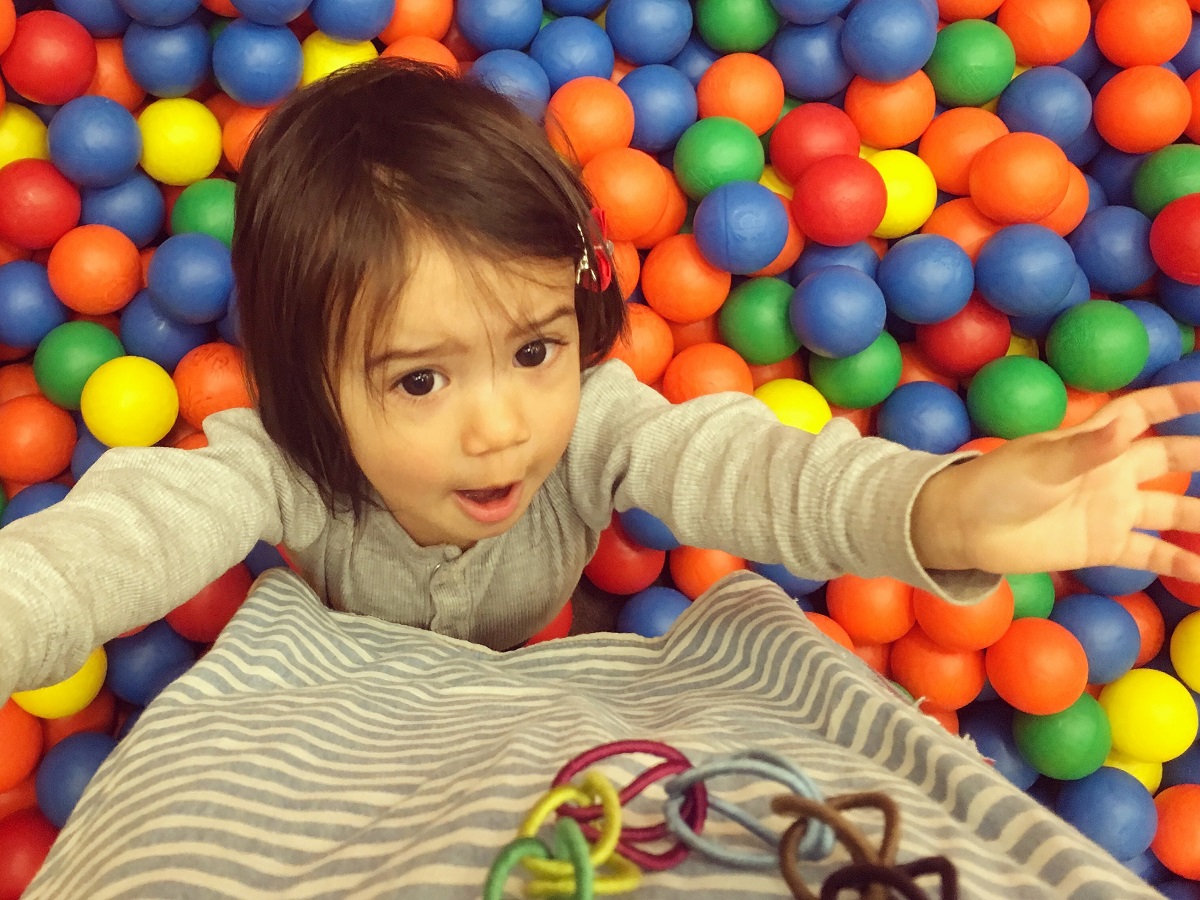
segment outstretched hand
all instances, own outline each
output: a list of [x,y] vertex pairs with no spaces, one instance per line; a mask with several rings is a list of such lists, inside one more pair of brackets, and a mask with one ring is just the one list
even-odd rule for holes
[[1154,490],[1142,490],[1138,486],[1166,473],[1200,470],[1200,437],[1146,436],[1147,428],[1182,415],[1200,412],[1200,383],[1184,383],[1136,391],[1114,400],[1078,426],[1014,439],[986,454],[935,474],[918,494],[912,517],[912,538],[918,557],[927,568],[948,569],[976,568],[1002,574],[1065,570],[1098,565],[1117,565],[1200,582],[1200,556],[1139,530],[1200,532],[1200,499]]

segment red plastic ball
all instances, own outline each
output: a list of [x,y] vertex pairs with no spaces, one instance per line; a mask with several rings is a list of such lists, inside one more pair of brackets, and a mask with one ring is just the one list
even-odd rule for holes
[[1168,203],[1154,220],[1150,234],[1150,249],[1155,262],[1164,273],[1175,280],[1200,286],[1200,193],[1191,193],[1178,198]]
[[585,568],[584,573],[597,588],[615,594],[630,595],[649,587],[661,573],[666,559],[666,552],[643,547],[635,543],[626,533],[620,523],[618,514],[614,513],[609,526],[601,534],[596,552]]
[[60,238],[78,224],[81,211],[81,200],[79,190],[48,161],[28,158],[12,162],[0,169],[0,238],[28,251],[51,248]]
[[569,600],[550,622],[525,642],[525,647],[540,643],[569,636],[573,622],[573,603]]
[[94,40],[83,25],[68,15],[50,10],[35,10],[17,18],[11,43],[0,57],[0,71],[11,87],[19,94],[36,103],[57,106],[83,95],[87,90],[97,69],[97,54]]
[[925,361],[940,373],[956,378],[965,378],[973,375],[987,363],[1006,354],[1011,338],[1011,326],[1008,316],[990,306],[978,294],[974,294],[962,310],[944,322],[916,326],[916,343]]
[[0,758],[0,791],[7,791],[22,782],[35,769],[43,751],[43,735],[38,719],[20,707],[12,699],[7,699],[0,707],[0,745],[5,749]]
[[724,577],[734,572],[744,570],[747,566],[746,560],[722,550],[700,548],[684,545],[668,552],[668,567],[676,588],[691,600],[695,600]]
[[38,809],[26,809],[14,813],[0,820],[0,900],[17,900],[43,865],[45,859],[58,834],[58,830]]
[[167,614],[165,618],[172,629],[188,640],[203,643],[214,641],[245,599],[253,581],[250,571],[244,564],[238,563],[183,604]]
[[794,185],[806,168],[821,159],[835,155],[857,155],[861,143],[858,131],[848,114],[838,107],[824,103],[807,103],[790,111],[779,120],[771,133],[769,144],[769,157],[772,165],[783,179]]
[[830,246],[847,246],[863,240],[874,232],[881,222],[887,208],[887,187],[878,170],[867,161],[855,155],[844,154],[826,157],[808,166],[796,183],[790,207],[800,230],[811,239]]

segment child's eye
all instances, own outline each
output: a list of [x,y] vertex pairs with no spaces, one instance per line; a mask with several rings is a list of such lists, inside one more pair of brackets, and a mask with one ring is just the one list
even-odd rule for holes
[[426,369],[407,374],[398,380],[397,386],[406,393],[412,396],[424,396],[429,394],[443,386],[445,381],[445,377],[431,370]]
[[552,357],[560,344],[559,342],[548,339],[538,339],[527,344],[520,348],[515,355],[517,365],[526,368],[533,368],[542,365]]

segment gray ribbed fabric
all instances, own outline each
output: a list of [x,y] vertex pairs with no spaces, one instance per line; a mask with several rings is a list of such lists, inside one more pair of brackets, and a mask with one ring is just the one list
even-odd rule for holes
[[0,531],[0,695],[56,682],[74,672],[94,647],[131,628],[159,619],[246,556],[258,539],[289,546],[316,592],[334,608],[423,628],[497,648],[515,647],[548,623],[569,596],[614,509],[640,507],[665,520],[684,544],[723,549],[759,562],[783,562],[795,573],[822,579],[849,571],[865,576],[889,575],[967,603],[995,588],[998,579],[979,572],[930,573],[921,569],[908,538],[908,519],[918,487],[954,459],[910,451],[880,439],[862,439],[849,423],[836,419],[816,437],[779,423],[764,405],[743,394],[721,394],[674,406],[635,379],[626,364],[614,360],[585,372],[580,415],[569,449],[526,513],[510,531],[463,551],[447,546],[418,547],[388,513],[377,510],[357,533],[348,517],[329,514],[309,480],[293,468],[266,435],[255,412],[242,409],[215,414],[206,421],[209,448],[185,451],[168,448],[117,449],[104,454],[63,502]]
[[[263,578],[212,650],[156,699],[96,775],[26,896],[30,900],[105,900],[109,898],[478,898],[488,866],[564,762],[583,750],[614,739],[651,738],[675,745],[696,762],[751,747],[768,747],[798,764],[826,794],[882,789],[902,808],[901,861],[941,853],[957,864],[964,898],[1122,900],[1159,897],[1107,854],[995,773],[971,749],[897,696],[856,658],[819,635],[779,589],[749,573],[731,576],[690,607],[664,638],[611,635],[578,636],[504,654],[429,632],[330,611],[296,576],[279,569]],[[660,900],[755,900],[790,896],[779,873],[735,871],[693,856],[675,870],[648,874],[635,896]],[[778,785],[763,779],[729,778],[711,785],[722,797],[764,817]],[[623,785],[653,760],[623,756],[600,767]],[[650,792],[630,807],[642,824],[661,816],[662,792]],[[848,859],[843,853],[804,868],[813,886]],[[704,834],[736,842],[737,829],[714,817]],[[878,839],[878,816],[854,817]]]

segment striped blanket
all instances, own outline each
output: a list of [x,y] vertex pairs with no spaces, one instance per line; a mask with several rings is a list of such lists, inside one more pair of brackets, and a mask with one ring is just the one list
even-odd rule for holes
[[[624,738],[654,738],[681,748],[695,763],[754,746],[772,749],[800,765],[827,794],[883,789],[902,806],[901,861],[941,853],[957,864],[962,896],[970,898],[1150,898],[1159,896],[1094,845],[994,773],[966,742],[950,736],[892,692],[860,662],[815,632],[795,605],[773,585],[748,573],[730,576],[685,612],[667,637],[585,634],[503,654],[428,632],[329,611],[295,575],[277,569],[264,575],[212,650],[154,701],[95,777],[26,896],[56,900],[123,898],[381,897],[478,898],[490,863],[566,759],[597,744]],[[678,869],[647,874],[635,898],[789,898],[779,872],[728,869],[693,854]],[[774,782],[738,776],[712,786],[726,799],[769,818],[768,800],[782,791]],[[644,768],[650,758],[622,757],[601,764],[601,772],[623,784]],[[849,858],[840,850],[822,863],[805,863],[813,888]],[[714,817],[704,834],[753,847],[738,827]],[[633,802],[638,814],[657,818],[660,792]],[[859,824],[877,837],[880,825],[864,815]]]

